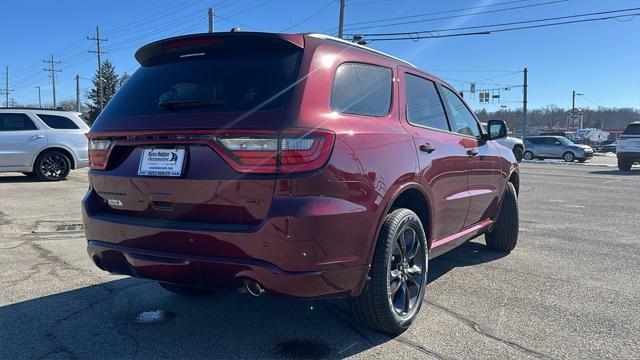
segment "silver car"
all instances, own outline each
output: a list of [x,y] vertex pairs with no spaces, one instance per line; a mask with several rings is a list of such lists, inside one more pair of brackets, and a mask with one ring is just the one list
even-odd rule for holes
[[87,125],[75,112],[55,110],[16,108],[1,108],[0,113],[0,172],[22,172],[28,175],[33,175],[43,180],[50,181],[62,180],[67,177],[71,169],[76,169],[88,166],[88,155],[87,140],[84,134],[90,129]]
[[572,162],[576,160],[583,162],[593,157],[594,150],[589,145],[576,144],[564,137],[560,136],[537,136],[525,138],[524,142],[525,146],[524,159],[527,160],[551,158],[562,159],[566,162]]

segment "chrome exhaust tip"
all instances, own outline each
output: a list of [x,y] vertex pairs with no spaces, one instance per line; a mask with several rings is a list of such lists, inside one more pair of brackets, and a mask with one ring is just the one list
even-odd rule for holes
[[244,288],[246,292],[253,296],[257,297],[263,295],[265,292],[264,288],[259,284],[253,281],[249,280],[245,280],[244,283]]

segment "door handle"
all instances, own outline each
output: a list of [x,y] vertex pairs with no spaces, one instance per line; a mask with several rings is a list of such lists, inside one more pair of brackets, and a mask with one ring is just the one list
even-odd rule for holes
[[473,149],[468,149],[466,153],[470,156],[473,157],[477,156],[479,154],[477,150]]
[[42,135],[35,135],[30,138],[32,139],[41,139],[45,137]]
[[430,153],[432,152],[436,149],[435,146],[432,145],[428,143],[426,143],[419,146],[420,151]]

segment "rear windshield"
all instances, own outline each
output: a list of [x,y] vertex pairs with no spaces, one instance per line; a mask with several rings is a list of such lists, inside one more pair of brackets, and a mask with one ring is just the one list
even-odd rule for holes
[[625,129],[623,133],[623,135],[640,135],[640,124],[629,124]]
[[263,48],[244,49],[222,49],[213,54],[197,54],[181,60],[169,62],[156,62],[138,69],[117,93],[102,113],[101,118],[142,115],[152,115],[174,113],[253,111],[278,108],[284,105],[296,81],[302,49],[292,47],[267,49]]

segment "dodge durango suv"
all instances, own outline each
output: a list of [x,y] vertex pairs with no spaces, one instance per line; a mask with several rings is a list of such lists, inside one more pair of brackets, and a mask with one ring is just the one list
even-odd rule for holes
[[57,181],[65,179],[68,175],[71,169],[79,169],[88,166],[87,139],[84,134],[90,129],[83,120],[74,112],[35,108],[0,108],[0,172],[22,172],[26,175],[33,176],[45,181]]
[[135,53],[140,66],[105,108],[89,132],[89,188],[81,203],[89,254],[97,266],[105,271],[155,280],[171,292],[195,296],[217,288],[237,289],[256,296],[264,293],[302,298],[349,297],[356,318],[370,327],[391,334],[406,330],[420,309],[427,284],[428,260],[483,234],[490,250],[510,252],[517,244],[519,169],[512,152],[494,142],[507,135],[504,121],[489,121],[486,132],[453,87],[408,63],[375,50],[324,35],[232,32],[181,36],[148,44]]

